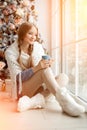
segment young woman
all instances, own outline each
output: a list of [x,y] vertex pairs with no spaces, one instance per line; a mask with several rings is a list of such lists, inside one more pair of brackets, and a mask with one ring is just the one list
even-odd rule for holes
[[[53,62],[51,58],[48,60],[46,60],[42,59],[42,55],[44,55],[44,51],[41,44],[38,41],[37,43],[38,35],[38,30],[36,26],[34,24],[25,22],[27,23],[21,23],[23,24],[19,27],[18,36],[18,41],[14,43],[6,50],[5,54],[8,65],[13,83],[14,85],[12,90],[13,90],[14,98],[19,98],[18,105],[18,110],[21,111],[25,110],[29,108],[30,108],[30,103],[34,108],[34,105],[32,105],[32,101],[36,103],[36,106],[38,106],[42,107],[40,103],[42,103],[40,101],[45,90],[42,89],[41,90],[43,82],[46,86],[46,87],[49,91],[51,93],[55,96],[56,100],[58,101],[64,112],[72,116],[78,116],[85,112],[85,108],[79,104],[70,96],[65,88],[61,88],[55,79],[55,78],[51,69],[52,62]],[[37,97],[38,99],[38,101],[34,101],[34,99]],[[41,93],[38,97],[37,95],[39,94],[37,93]],[[23,98],[24,96],[24,100]]]

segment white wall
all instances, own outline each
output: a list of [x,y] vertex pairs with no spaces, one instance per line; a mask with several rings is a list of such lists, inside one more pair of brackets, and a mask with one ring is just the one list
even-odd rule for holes
[[39,30],[41,34],[41,36],[45,43],[45,46],[48,50],[49,52],[51,41],[51,0],[36,0],[36,9],[38,12],[38,24],[37,22]]

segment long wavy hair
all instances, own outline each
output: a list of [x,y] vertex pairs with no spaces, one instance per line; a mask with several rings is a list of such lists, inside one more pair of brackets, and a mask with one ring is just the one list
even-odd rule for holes
[[28,53],[30,56],[28,65],[26,66],[23,65],[21,57],[21,46],[23,43],[23,39],[24,39],[26,35],[33,26],[37,29],[37,34],[36,41],[38,41],[38,28],[32,23],[24,22],[26,23],[22,23],[19,28],[18,33],[18,42],[19,54],[18,61],[20,64],[23,70],[33,66],[32,58],[31,57],[33,50],[33,45],[29,45],[28,49]]

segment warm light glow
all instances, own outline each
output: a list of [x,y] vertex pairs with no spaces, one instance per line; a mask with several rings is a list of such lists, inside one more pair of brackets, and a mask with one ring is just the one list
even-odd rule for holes
[[17,110],[15,109],[16,103],[13,103],[9,101],[6,99],[1,100],[0,98],[0,130],[14,130],[16,123],[15,125],[15,121],[17,123],[14,117],[14,113],[15,115],[14,110]]

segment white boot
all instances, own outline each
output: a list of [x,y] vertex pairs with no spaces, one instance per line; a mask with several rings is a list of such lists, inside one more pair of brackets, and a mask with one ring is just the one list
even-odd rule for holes
[[30,109],[43,108],[45,105],[45,100],[43,95],[39,94],[36,95],[31,98],[27,97],[29,96],[24,96],[19,99],[18,104],[17,110],[20,112],[26,111],[26,110]]
[[79,104],[85,107],[85,112],[87,112],[87,103],[76,96],[74,95],[72,95],[72,96],[78,104]]
[[77,103],[75,101],[69,94],[66,89],[67,88],[63,88],[59,90],[58,91],[56,94],[56,98],[62,108],[62,110],[66,113],[71,116],[79,116],[83,113],[85,112],[85,108],[81,105],[80,105]]

